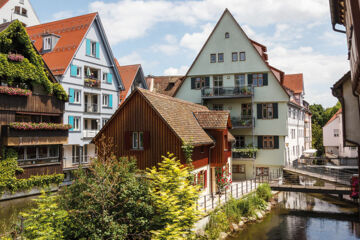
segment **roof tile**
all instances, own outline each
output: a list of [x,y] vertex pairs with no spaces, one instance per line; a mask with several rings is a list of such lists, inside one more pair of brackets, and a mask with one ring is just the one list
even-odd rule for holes
[[303,91],[303,74],[301,73],[297,74],[285,74],[283,84],[286,88],[288,88],[294,92],[295,94],[304,92]]

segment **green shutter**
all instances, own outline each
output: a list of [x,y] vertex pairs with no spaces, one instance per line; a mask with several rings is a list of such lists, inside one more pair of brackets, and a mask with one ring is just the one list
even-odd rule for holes
[[91,41],[88,39],[86,39],[86,55],[91,56]]
[[273,103],[273,118],[276,119],[278,118],[278,103]]
[[248,86],[251,86],[252,84],[252,79],[253,75],[252,74],[248,74]]
[[73,127],[69,130],[72,131],[73,131],[74,119],[74,117],[73,116],[69,116],[68,119],[68,124],[69,124]]
[[107,83],[111,84],[112,82],[112,74],[111,73],[107,73]]
[[263,136],[258,136],[258,149],[262,149],[263,147]]
[[191,78],[191,89],[195,89],[195,78]]
[[112,99],[113,95],[111,93],[109,96],[109,107],[112,107],[112,105],[113,97]]
[[73,88],[69,88],[69,101],[70,103],[74,103],[74,89]]
[[100,57],[100,53],[99,42],[96,42],[96,58],[99,58]]
[[274,136],[274,149],[279,149],[279,136]]
[[263,85],[266,86],[268,85],[268,75],[269,74],[265,73],[263,75]]
[[258,119],[262,119],[262,104],[257,104],[257,117]]
[[75,76],[76,78],[77,74],[77,66],[75,65],[71,65],[70,68],[70,74],[71,76]]

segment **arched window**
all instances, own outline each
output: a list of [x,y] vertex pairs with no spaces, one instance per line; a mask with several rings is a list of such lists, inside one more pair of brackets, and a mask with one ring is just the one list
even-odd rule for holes
[[225,38],[229,38],[230,36],[229,32],[226,32],[225,34]]

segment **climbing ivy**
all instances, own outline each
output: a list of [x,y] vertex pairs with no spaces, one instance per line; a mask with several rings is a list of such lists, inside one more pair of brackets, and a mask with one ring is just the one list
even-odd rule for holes
[[[43,86],[43,87],[49,95],[54,95],[61,100],[67,100],[68,98],[67,94],[60,84],[51,82],[45,69],[43,59],[36,51],[23,25],[18,20],[14,20],[4,31],[0,32],[0,80],[6,80],[9,85],[17,84],[22,87],[27,88],[36,84]],[[8,53],[15,53],[23,55],[25,58],[21,61],[12,61],[8,59]]]

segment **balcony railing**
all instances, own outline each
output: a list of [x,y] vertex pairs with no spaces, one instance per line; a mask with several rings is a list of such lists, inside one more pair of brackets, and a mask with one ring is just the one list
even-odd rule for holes
[[83,133],[83,137],[86,138],[92,138],[96,136],[96,134],[100,131],[98,130],[84,130]]
[[85,87],[96,88],[100,88],[101,86],[101,81],[97,79],[87,78],[85,78],[84,81],[84,85]]
[[98,104],[89,104],[85,103],[85,107],[84,111],[88,113],[98,113],[99,111]]
[[257,149],[255,148],[234,148],[236,149],[232,149],[232,158],[235,159],[256,159],[256,157]]
[[60,163],[60,159],[59,156],[57,156],[53,157],[38,158],[32,159],[18,159],[18,165],[21,166],[37,165],[44,164],[49,164]]
[[243,116],[241,117],[231,117],[231,121],[233,129],[234,128],[252,128],[253,124],[252,117],[250,116]]
[[80,164],[81,165],[84,167],[88,166],[90,163],[92,159],[96,157],[95,155],[88,155],[84,156],[75,156],[64,158],[63,161],[64,169],[74,168],[78,168]]
[[254,88],[245,86],[243,87],[226,87],[206,88],[202,88],[201,92],[202,94],[202,98],[223,98],[242,97],[251,97],[253,94],[253,89]]

